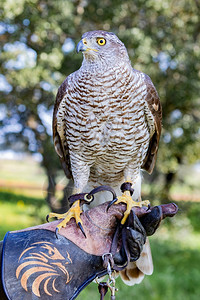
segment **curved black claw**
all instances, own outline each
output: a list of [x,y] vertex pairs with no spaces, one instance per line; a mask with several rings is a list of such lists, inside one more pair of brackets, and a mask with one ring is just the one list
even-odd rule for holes
[[46,217],[46,222],[49,222],[49,213]]
[[109,209],[109,208],[119,199],[115,198],[108,204],[106,211],[107,213]]
[[57,240],[59,237],[58,236],[59,230],[60,229],[56,227],[55,233]]
[[81,223],[79,222],[78,221],[78,225],[82,232],[85,238],[87,238],[84,230]]
[[149,203],[148,206],[147,211],[151,210],[151,205]]

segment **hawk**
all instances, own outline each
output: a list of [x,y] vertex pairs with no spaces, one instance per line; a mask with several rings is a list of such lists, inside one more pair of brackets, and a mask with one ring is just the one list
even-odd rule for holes
[[[161,131],[162,110],[158,94],[149,76],[133,68],[125,46],[114,33],[99,30],[85,33],[77,46],[77,52],[81,51],[83,55],[83,61],[80,69],[69,75],[61,85],[57,94],[53,117],[53,138],[56,151],[60,158],[66,176],[73,179],[74,187],[72,193],[76,194],[101,185],[110,185],[119,195],[119,187],[125,182],[130,182],[135,192],[125,190],[122,196],[118,197],[118,202],[125,202],[128,208],[121,223],[124,223],[133,205],[139,206],[149,204],[141,199],[141,170],[145,169],[148,173],[152,173],[155,164]],[[152,266],[147,266],[147,270],[140,265],[152,265],[150,248],[148,241],[143,250],[143,257],[138,262],[139,268],[134,262],[122,277],[129,285],[141,282],[144,271],[152,273]],[[58,229],[65,227],[67,222],[74,217],[81,228],[81,212],[80,201],[76,201],[67,213],[62,215],[50,213],[49,217],[66,218],[59,224]],[[105,201],[103,197],[99,202]]]

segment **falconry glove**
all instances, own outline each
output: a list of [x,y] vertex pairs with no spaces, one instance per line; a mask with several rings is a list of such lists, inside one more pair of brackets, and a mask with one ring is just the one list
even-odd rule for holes
[[75,299],[80,292],[84,288],[92,281],[96,278],[100,278],[108,273],[108,262],[112,270],[120,271],[125,269],[129,262],[135,261],[139,258],[146,240],[146,235],[152,235],[159,225],[162,219],[168,216],[174,216],[178,210],[176,204],[169,204],[149,208],[143,207],[134,207],[129,217],[124,225],[121,225],[121,219],[126,208],[124,204],[113,205],[107,212],[108,202],[85,212],[81,215],[86,235],[84,239],[82,232],[78,229],[74,219],[70,220],[66,227],[61,229],[56,239],[55,228],[60,221],[54,221],[49,223],[26,229],[7,233],[3,242],[3,249],[1,250],[2,262],[2,281],[0,287],[0,299],[25,300]]

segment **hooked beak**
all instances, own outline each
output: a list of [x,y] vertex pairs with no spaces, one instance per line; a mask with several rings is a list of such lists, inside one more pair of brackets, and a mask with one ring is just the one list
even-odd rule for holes
[[87,45],[83,43],[83,39],[82,41],[81,39],[77,45],[76,49],[77,53],[81,51],[82,52],[86,51],[88,49]]
[[97,52],[99,51],[96,49],[95,49],[88,47],[87,42],[85,38],[82,39],[82,41],[81,39],[77,45],[76,50],[78,54],[79,51],[83,52],[91,50]]

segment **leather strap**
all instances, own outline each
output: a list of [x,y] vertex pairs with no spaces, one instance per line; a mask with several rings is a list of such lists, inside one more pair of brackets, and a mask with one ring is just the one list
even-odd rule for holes
[[71,195],[68,199],[70,203],[71,206],[75,201],[80,200],[82,204],[89,204],[94,200],[94,196],[95,194],[100,192],[105,191],[111,192],[113,196],[113,200],[117,198],[116,194],[114,190],[114,189],[109,186],[105,185],[103,185],[95,188],[91,191],[88,193],[83,193]]

